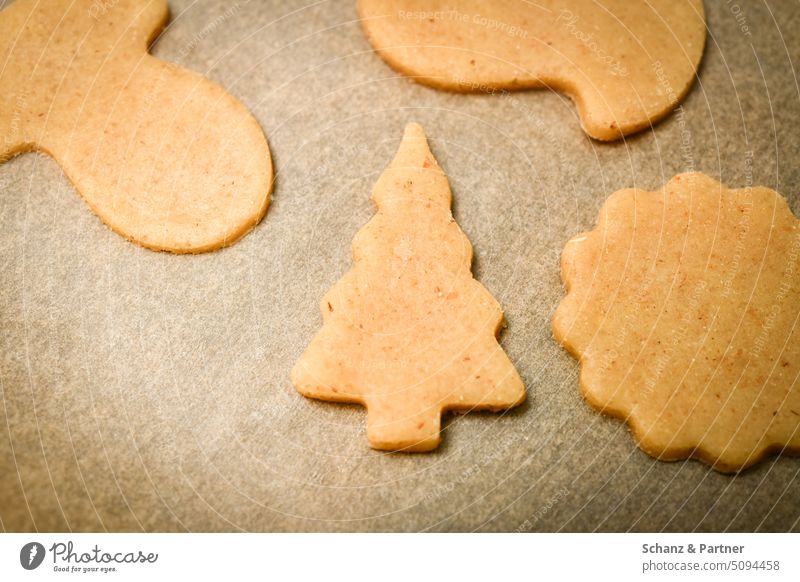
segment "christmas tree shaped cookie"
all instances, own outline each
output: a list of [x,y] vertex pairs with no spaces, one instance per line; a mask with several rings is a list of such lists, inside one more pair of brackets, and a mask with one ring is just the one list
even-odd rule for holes
[[596,229],[571,239],[562,253],[561,268],[568,292],[555,313],[553,324],[555,338],[580,360],[582,393],[594,408],[627,421],[641,449],[664,461],[695,457],[724,472],[736,472],[775,452],[800,453],[800,224],[780,195],[765,187],[731,190],[701,173],[678,175],[656,193],[632,189],[616,192],[604,203]]
[[526,396],[522,381],[496,339],[504,319],[499,304],[471,274],[472,247],[451,214],[451,193],[447,179],[431,153],[421,126],[409,123],[395,159],[379,179],[371,196],[379,209],[374,218],[358,232],[353,242],[353,267],[321,300],[323,326],[291,372],[294,385],[303,395],[324,400],[359,403],[368,408],[368,439],[373,448],[404,451],[429,451],[440,442],[440,418],[443,411],[500,410],[520,404]]
[[148,248],[178,252],[201,252],[231,244],[257,224],[266,212],[273,175],[269,151],[262,129],[245,107],[220,87],[198,75],[148,55],[148,47],[167,22],[168,12],[165,0],[16,0],[0,14],[0,162],[25,151],[38,150],[52,155],[90,207],[112,230]]

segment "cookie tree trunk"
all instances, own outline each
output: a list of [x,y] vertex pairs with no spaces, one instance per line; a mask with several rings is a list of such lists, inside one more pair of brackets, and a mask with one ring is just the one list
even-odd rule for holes
[[448,181],[431,153],[421,126],[409,123],[395,158],[376,184],[372,195],[379,211],[353,240],[353,267],[321,300],[323,326],[291,372],[294,385],[305,396],[326,400],[359,403],[368,408],[368,439],[374,449],[422,451],[434,449],[440,441],[440,416],[445,410],[504,409],[521,403],[526,396],[522,381],[496,339],[502,324],[502,310],[489,292],[471,276],[472,247],[451,214],[451,194]]

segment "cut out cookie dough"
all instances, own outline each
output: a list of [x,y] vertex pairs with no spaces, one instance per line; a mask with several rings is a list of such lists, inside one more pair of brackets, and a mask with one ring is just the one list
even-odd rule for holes
[[576,103],[584,131],[597,140],[613,140],[649,127],[668,114],[690,89],[703,54],[706,30],[702,0],[602,0],[595,2],[580,0],[492,0],[425,1],[421,0],[358,0],[359,15],[369,41],[393,68],[427,85],[446,90],[488,92],[497,90],[550,87],[570,95]]
[[292,371],[292,381],[302,395],[323,400],[358,403],[368,407],[368,438],[372,448],[411,452],[430,451],[440,443],[440,418],[443,411],[500,410],[519,405],[526,396],[520,376],[496,340],[503,320],[501,307],[471,273],[472,247],[452,217],[450,184],[429,149],[423,130],[418,124],[408,124],[395,159],[379,179],[371,195],[379,211],[354,237],[352,269],[327,292],[320,304],[324,324]]
[[553,320],[554,336],[581,362],[581,391],[594,408],[627,421],[641,449],[663,461],[695,457],[723,472],[737,472],[776,452],[800,453],[800,224],[781,195],[765,187],[730,190],[701,173],[678,175],[657,192],[629,189],[616,192],[604,203],[596,229],[571,239],[562,253],[561,269],[568,293],[558,307]]
[[145,247],[179,253],[208,251],[233,243],[256,225],[266,212],[272,181],[272,167],[266,139],[256,119],[233,96],[201,76],[147,54],[147,48],[168,21],[168,9],[164,0],[48,0],[17,0],[0,13],[0,136],[0,161],[29,150],[43,151],[54,157],[90,207],[115,232]]

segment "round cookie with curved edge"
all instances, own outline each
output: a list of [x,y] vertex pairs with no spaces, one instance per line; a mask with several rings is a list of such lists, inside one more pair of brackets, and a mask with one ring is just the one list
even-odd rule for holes
[[379,179],[371,195],[379,210],[353,240],[353,268],[327,292],[320,304],[324,324],[292,370],[292,382],[302,395],[323,400],[360,403],[368,408],[368,439],[373,448],[407,452],[430,451],[440,443],[440,418],[443,411],[500,410],[516,406],[525,399],[525,390],[517,371],[496,340],[504,318],[499,304],[471,274],[472,247],[451,214],[451,194],[448,181],[432,154],[421,126],[409,123],[395,158]]
[[764,186],[731,190],[701,173],[673,177],[660,191],[622,190],[611,195],[602,208],[596,229],[571,239],[562,253],[561,270],[568,293],[558,306],[553,321],[554,337],[581,361],[581,391],[594,408],[627,421],[641,449],[663,461],[695,457],[723,472],[737,472],[776,452],[800,453],[800,224],[780,195]]
[[255,226],[266,213],[272,182],[272,166],[267,142],[257,121],[233,96],[201,76],[147,54],[148,47],[169,20],[167,6],[164,0],[117,0],[113,2],[95,2],[91,0],[17,0],[0,13],[0,136],[0,161],[29,150],[45,151],[56,160],[92,210],[114,231],[144,247],[181,253],[209,251],[233,243]]
[[357,0],[362,25],[370,42],[392,67],[422,83],[441,89],[467,92],[550,87],[568,94],[576,103],[584,131],[597,140],[614,140],[649,127],[668,114],[690,89],[703,54],[706,30],[702,0],[536,0],[494,0],[490,3],[479,0],[434,1],[412,0]]

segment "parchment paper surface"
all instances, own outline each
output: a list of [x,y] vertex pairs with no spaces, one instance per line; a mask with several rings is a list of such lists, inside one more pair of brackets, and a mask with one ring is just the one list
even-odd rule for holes
[[[596,413],[582,401],[577,384],[578,364],[551,339],[550,316],[563,294],[557,257],[566,240],[594,225],[600,205],[613,190],[634,186],[654,190],[676,173],[698,169],[736,188],[751,180],[780,191],[800,214],[800,92],[796,75],[800,54],[800,11],[796,2],[742,2],[739,14],[725,2],[706,2],[710,33],[698,82],[677,112],[648,132],[608,145],[585,137],[570,99],[547,90],[502,95],[455,95],[426,88],[396,74],[372,51],[358,24],[353,1],[316,2],[172,0],[172,21],[153,53],[205,75],[228,89],[254,112],[268,136],[278,177],[266,220],[234,247],[202,256],[171,256],[141,249],[111,232],[91,213],[54,162],[42,154],[26,154],[0,166],[0,525],[4,530],[217,531],[371,531],[800,530],[800,459],[772,459],[736,477],[720,475],[699,462],[661,463],[637,449],[624,424]],[[397,147],[406,121],[421,122],[453,187],[455,217],[475,247],[474,274],[503,305],[508,325],[501,342],[527,384],[529,402],[515,412],[447,417],[443,445],[432,455],[390,455],[368,449],[363,408],[305,400],[291,387],[288,371],[321,324],[317,301],[349,267],[352,236],[372,217],[371,188]]]

